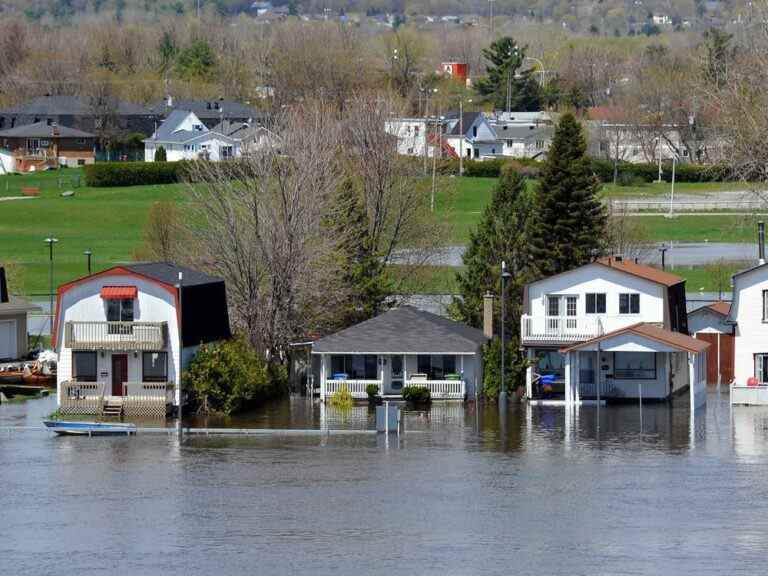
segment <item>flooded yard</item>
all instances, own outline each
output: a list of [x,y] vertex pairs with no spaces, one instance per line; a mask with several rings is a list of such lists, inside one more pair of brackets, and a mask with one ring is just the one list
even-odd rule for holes
[[[373,434],[329,436],[199,437],[157,434],[123,438],[59,438],[37,430],[0,431],[0,574],[301,574],[324,575],[388,574],[765,574],[768,538],[768,409],[729,407],[728,397],[713,390],[692,428],[687,403],[600,408],[584,407],[567,417],[563,408],[513,406],[502,416],[496,407],[435,403],[430,412],[406,415],[406,434],[386,440]],[[296,397],[230,421],[189,421],[195,425],[270,428],[371,429],[374,418],[365,405],[344,413]],[[53,408],[53,398],[0,406],[0,426],[36,426]]]

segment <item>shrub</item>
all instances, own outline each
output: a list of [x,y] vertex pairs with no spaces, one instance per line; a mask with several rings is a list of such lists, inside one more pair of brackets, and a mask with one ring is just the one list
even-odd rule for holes
[[329,400],[330,404],[335,407],[344,409],[352,407],[353,401],[352,395],[348,388],[344,385],[343,385],[335,391],[331,396]]
[[643,178],[633,173],[629,172],[623,172],[618,175],[617,182],[618,186],[644,186],[647,182]]
[[249,344],[245,338],[237,337],[230,340],[202,345],[184,375],[185,388],[191,391],[202,412],[233,414],[241,411],[284,393],[287,389],[279,376],[281,370],[267,365],[265,361]]
[[431,393],[428,387],[420,386],[406,386],[403,390],[402,395],[403,399],[414,404],[427,404],[431,403]]
[[84,166],[86,184],[91,187],[116,187],[175,183],[182,180],[182,176],[187,167],[187,162],[100,162]]
[[154,161],[157,162],[166,162],[167,160],[167,154],[165,149],[163,146],[159,146],[155,151],[154,156]]
[[369,398],[370,399],[375,398],[378,394],[379,390],[379,386],[376,384],[368,384],[366,387],[366,392]]

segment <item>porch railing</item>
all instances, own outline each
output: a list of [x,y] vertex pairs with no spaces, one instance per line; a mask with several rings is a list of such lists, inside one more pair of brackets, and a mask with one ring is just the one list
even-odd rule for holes
[[173,383],[167,382],[129,382],[125,384],[125,395],[122,400],[124,415],[156,416],[159,417],[166,415],[166,407],[173,403],[175,387]]
[[81,382],[69,381],[61,384],[61,397],[59,411],[63,414],[72,414],[95,415],[101,414],[103,410],[105,384],[96,382]]
[[405,387],[414,386],[424,387],[429,388],[432,399],[463,399],[465,395],[465,382],[462,380],[409,380],[405,382]]
[[346,388],[351,394],[353,398],[360,399],[364,399],[368,397],[366,390],[366,387],[371,384],[377,385],[381,394],[382,387],[382,380],[325,380],[325,392],[326,396],[330,396],[342,388]]
[[584,316],[538,316],[522,315],[521,320],[521,337],[523,341],[536,342],[575,342],[584,341],[602,335],[602,326],[600,317]]
[[72,349],[85,350],[159,350],[165,348],[167,331],[167,322],[121,322],[99,321],[70,321],[65,324],[65,346]]

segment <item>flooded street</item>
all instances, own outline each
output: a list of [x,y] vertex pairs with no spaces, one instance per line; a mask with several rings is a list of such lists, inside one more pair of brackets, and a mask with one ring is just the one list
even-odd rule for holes
[[[366,434],[339,436],[185,437],[181,444],[175,435],[141,435],[130,438],[55,437],[43,431],[0,431],[0,574],[300,574],[323,575],[384,574],[765,574],[768,555],[768,410],[739,407],[731,411],[727,397],[712,391],[692,430],[687,402],[643,406],[642,414],[636,405],[602,408],[584,407],[567,419],[563,408],[511,406],[503,418],[496,407],[436,403],[429,414],[407,414],[405,434],[398,439]],[[297,397],[239,419],[193,424],[287,428],[372,429],[372,416],[364,405],[344,414]],[[0,406],[0,426],[37,426],[56,403],[51,398]]]

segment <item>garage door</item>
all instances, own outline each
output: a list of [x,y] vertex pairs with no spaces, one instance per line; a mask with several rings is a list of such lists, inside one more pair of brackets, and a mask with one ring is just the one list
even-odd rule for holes
[[16,331],[16,320],[0,320],[0,359],[15,359],[17,354]]
[[711,345],[707,350],[707,383],[714,384],[718,382],[718,373],[721,383],[730,383],[733,378],[734,372],[734,336],[729,334],[707,333],[700,332],[694,336],[698,339],[707,342]]

